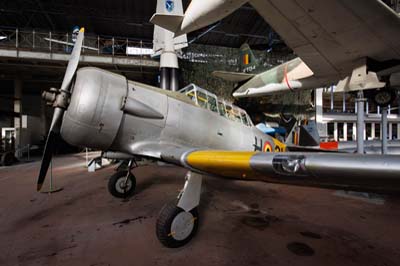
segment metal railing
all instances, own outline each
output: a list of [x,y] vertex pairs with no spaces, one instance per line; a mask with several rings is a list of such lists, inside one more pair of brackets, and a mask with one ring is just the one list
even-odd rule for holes
[[[73,46],[66,43],[73,43],[71,33],[48,32],[31,30],[15,29],[0,29],[0,48],[53,53],[62,53],[67,54],[71,53]],[[119,38],[98,36],[86,34],[84,40],[84,46],[82,50],[82,55],[120,56],[118,57],[133,57],[146,59],[150,59],[148,52],[154,45],[150,42],[144,42],[140,40],[127,38]],[[128,48],[136,48],[137,53],[129,53]]]

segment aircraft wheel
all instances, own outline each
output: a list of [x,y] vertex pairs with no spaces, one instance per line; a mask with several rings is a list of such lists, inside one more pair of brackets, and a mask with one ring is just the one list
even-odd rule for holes
[[386,107],[392,103],[395,99],[396,98],[396,94],[394,90],[388,89],[379,89],[381,90],[376,90],[372,92],[372,97],[375,103],[381,107]]
[[170,203],[165,205],[160,212],[157,220],[156,227],[156,233],[157,237],[162,244],[167,247],[172,248],[176,248],[180,247],[184,245],[190,241],[197,231],[198,225],[198,214],[197,207],[193,209],[189,212],[187,212],[173,204],[174,203]]
[[108,189],[111,195],[118,198],[125,198],[130,196],[134,193],[136,186],[136,180],[135,176],[131,173],[130,173],[125,187],[125,181],[128,171],[118,171],[118,172],[111,176],[108,183]]

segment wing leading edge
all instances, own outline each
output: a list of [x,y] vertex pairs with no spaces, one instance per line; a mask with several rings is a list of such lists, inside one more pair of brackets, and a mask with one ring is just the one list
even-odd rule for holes
[[234,82],[242,82],[247,81],[254,77],[255,75],[253,74],[237,72],[219,71],[213,71],[212,74],[214,76],[223,79],[227,81]]

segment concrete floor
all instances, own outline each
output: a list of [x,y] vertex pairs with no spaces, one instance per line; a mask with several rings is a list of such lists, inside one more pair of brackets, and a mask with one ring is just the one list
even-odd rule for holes
[[255,182],[243,182],[212,178],[206,178],[200,210],[200,226],[198,234],[187,246],[177,249],[164,248],[155,237],[155,223],[158,212],[165,202],[173,199],[183,184],[184,170],[176,167],[149,166],[134,170],[137,177],[137,193],[128,202],[113,198],[107,191],[107,179],[113,172],[112,166],[94,173],[87,173],[82,155],[55,158],[54,174],[57,186],[63,187],[63,191],[52,195],[36,193],[35,185],[39,162],[20,165],[0,169],[0,265],[136,265],[277,265],[348,265],[393,266],[400,265],[400,200],[387,197],[383,203],[338,196],[335,191],[277,185]]

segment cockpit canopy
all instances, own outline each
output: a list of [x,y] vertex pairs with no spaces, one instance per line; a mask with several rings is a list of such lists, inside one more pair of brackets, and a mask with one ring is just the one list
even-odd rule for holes
[[247,126],[254,126],[248,115],[244,110],[222,99],[218,99],[218,97],[214,94],[193,84],[191,84],[178,91],[187,96],[200,107],[207,109],[231,120],[236,122],[241,123]]

